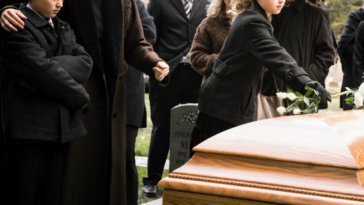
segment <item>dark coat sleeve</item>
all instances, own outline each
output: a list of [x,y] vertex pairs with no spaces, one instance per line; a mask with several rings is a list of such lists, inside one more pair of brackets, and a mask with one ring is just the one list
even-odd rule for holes
[[146,41],[152,45],[154,45],[156,41],[156,28],[154,24],[154,18],[150,16],[146,9],[144,4],[143,1],[139,0],[135,0],[137,4],[139,13],[141,20],[143,28],[143,30]]
[[14,4],[25,3],[29,3],[29,1],[27,0],[0,0],[0,10],[1,8],[0,12],[4,11],[7,8],[3,8]]
[[348,18],[346,23],[340,40],[338,44],[340,55],[342,58],[341,60],[345,63],[351,64],[352,63],[352,59],[355,40],[356,32],[358,26],[361,20],[364,20],[364,16],[361,14],[360,9],[358,10],[353,12],[348,15]]
[[298,66],[295,60],[287,53],[285,49],[281,47],[274,37],[272,37],[269,29],[268,29],[270,25],[256,19],[251,20],[246,29],[248,31],[249,35],[246,41],[249,47],[251,54],[267,68],[275,74],[286,83],[295,90],[300,92],[304,92],[304,84],[307,82],[312,81],[308,76],[304,69]]
[[157,52],[158,50],[159,49],[155,46],[158,45],[158,40],[160,35],[157,33],[160,32],[160,26],[161,22],[160,15],[160,9],[158,0],[150,0],[148,4],[148,9],[147,7],[148,12],[154,19],[154,24],[156,28],[156,32],[157,38],[155,45],[154,43],[154,48]]
[[353,74],[354,84],[355,86],[359,86],[363,83],[364,63],[364,22],[361,22],[358,27],[356,34],[356,38],[354,46],[353,59]]
[[93,63],[91,56],[86,52],[82,46],[76,43],[76,38],[73,29],[70,28],[68,32],[70,32],[70,36],[69,36],[72,47],[72,54],[70,55],[58,56],[50,58],[53,61],[57,62],[76,82],[80,83],[84,83],[87,81],[91,74]]
[[335,51],[333,42],[334,42],[330,25],[330,22],[327,13],[320,9],[316,21],[317,22],[316,27],[317,35],[316,33],[315,48],[313,60],[310,64],[307,70],[313,72],[313,76],[315,76],[317,81],[323,84],[329,72],[329,68],[334,64],[335,58]]
[[35,40],[32,34],[25,28],[16,32],[7,33],[3,30],[2,41],[2,63],[9,72],[12,72],[28,81],[38,92],[58,100],[71,109],[83,106],[89,102],[89,96],[83,86],[75,81],[57,62],[46,57],[46,53]]
[[[125,44],[124,48],[125,52],[125,59],[128,64],[145,73],[149,75],[150,78],[155,78],[153,67],[155,67],[159,61],[163,61],[158,55],[158,54],[153,51],[153,48],[145,39],[141,23],[140,16],[138,15],[131,15],[136,19],[133,19],[133,23],[129,33],[125,40]],[[139,14],[135,1],[132,1],[132,12],[135,14]],[[169,74],[163,81],[159,82],[160,85],[167,85],[169,82]]]
[[132,1],[132,7],[134,14],[138,15],[131,15],[136,19],[133,19],[133,23],[129,33],[125,40],[125,59],[127,63],[136,68],[147,74],[153,78],[154,74],[152,68],[157,65],[158,61],[163,61],[159,57],[153,50],[152,46],[148,43],[145,40],[143,31],[140,18],[135,1]]

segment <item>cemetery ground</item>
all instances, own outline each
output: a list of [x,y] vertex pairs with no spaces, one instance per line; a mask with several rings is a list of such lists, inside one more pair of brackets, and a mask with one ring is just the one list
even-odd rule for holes
[[[153,127],[150,117],[150,109],[149,94],[145,94],[145,103],[147,111],[147,128],[140,129],[136,140],[135,151],[136,156],[141,156],[148,157],[149,146],[151,137],[152,125]],[[150,201],[155,200],[163,196],[163,189],[158,188],[158,198],[148,198],[144,196],[142,192],[143,184],[143,177],[147,177],[147,168],[141,167],[137,167],[138,171],[139,181],[138,204],[142,204]],[[339,107],[340,105],[339,101],[340,97],[334,97],[329,105],[329,109],[319,111],[320,113],[325,112],[333,112],[342,111]],[[329,87],[327,89],[332,95],[340,93],[340,88]],[[163,174],[163,178],[168,176],[168,170],[164,170]],[[168,157],[169,159],[169,154]]]

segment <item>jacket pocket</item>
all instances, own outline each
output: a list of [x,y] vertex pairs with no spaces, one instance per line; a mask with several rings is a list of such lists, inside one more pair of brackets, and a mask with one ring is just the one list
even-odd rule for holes
[[255,111],[256,107],[256,98],[257,96],[255,95],[257,87],[256,89],[256,87],[252,87],[250,91],[248,100],[244,110],[244,114],[248,116],[251,115],[253,115]]
[[214,68],[213,66],[213,71],[218,75],[222,77],[226,71],[228,66],[229,65],[227,65],[223,62],[217,58],[216,60],[215,58]]

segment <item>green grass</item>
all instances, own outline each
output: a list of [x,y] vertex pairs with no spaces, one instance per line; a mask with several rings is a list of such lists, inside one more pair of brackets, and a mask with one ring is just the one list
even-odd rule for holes
[[149,94],[145,94],[145,104],[147,112],[147,127],[152,128],[153,126],[153,124],[151,120],[150,104],[149,98]]
[[136,139],[135,152],[136,156],[148,156],[150,142],[151,136],[151,131],[145,130],[139,130],[138,135]]
[[[148,198],[144,196],[142,192],[143,184],[143,177],[146,176],[147,176],[147,168],[139,167],[137,167],[138,172],[139,176],[139,183],[138,200],[138,204],[140,204],[147,203],[147,202],[155,200],[163,196],[163,188],[158,188],[158,196],[155,198]],[[163,178],[167,177],[169,173],[168,174],[168,170],[164,170],[162,177]]]

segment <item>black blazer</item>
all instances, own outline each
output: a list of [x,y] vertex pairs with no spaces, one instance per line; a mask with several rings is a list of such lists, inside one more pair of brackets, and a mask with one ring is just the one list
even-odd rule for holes
[[[74,32],[67,23],[57,18],[53,18],[55,30],[44,19],[22,4],[19,9],[28,19],[24,21],[26,26],[17,32],[6,32],[1,29],[2,51],[1,68],[4,72],[3,78],[1,82],[1,114],[4,131],[6,139],[36,139],[50,141],[69,142],[84,135],[88,133],[78,118],[78,109],[89,102],[89,96],[81,84],[89,78],[93,64],[91,58],[80,45],[76,44]],[[21,79],[26,80],[36,91],[34,92],[25,88],[19,83]],[[50,43],[55,40],[58,41],[58,45]],[[58,38],[55,37],[55,32],[57,31]]]
[[353,68],[352,72],[353,72],[354,87],[357,87],[361,85],[364,81],[364,55],[364,23],[362,20],[359,25],[356,34],[356,38],[354,47],[353,58]]
[[[130,65],[124,77],[125,82],[126,100],[126,124],[132,126],[140,128],[146,127],[146,111],[144,97],[145,92],[144,81],[143,73]],[[150,16],[147,11],[142,0],[135,0],[137,5],[143,28],[144,34],[146,41],[152,45],[156,42],[156,29],[153,21],[153,17]]]
[[302,92],[306,82],[311,81],[306,72],[300,67],[298,67],[296,62],[278,43],[273,34],[273,28],[267,17],[265,12],[258,3],[254,0],[254,8],[246,10],[237,17],[229,32],[228,36],[220,53],[214,64],[213,73],[200,90],[200,98],[199,109],[203,113],[236,125],[247,123],[256,120],[256,107],[257,95],[260,89],[262,76],[264,71],[264,66],[270,70],[289,85],[294,90]]
[[197,28],[201,22],[206,16],[206,12],[207,0],[194,0],[192,9],[189,20],[187,17],[181,0],[150,0],[148,6],[148,11],[150,15],[154,17],[154,21],[157,31],[157,40],[153,47],[160,57],[166,61],[167,61],[170,67],[170,73],[172,73],[179,63],[184,55],[186,55],[189,51]]

